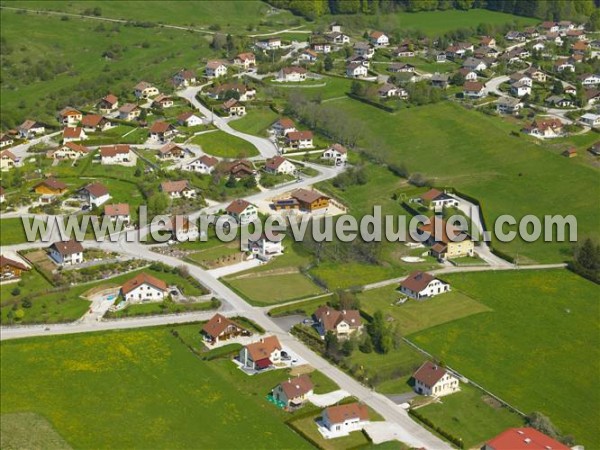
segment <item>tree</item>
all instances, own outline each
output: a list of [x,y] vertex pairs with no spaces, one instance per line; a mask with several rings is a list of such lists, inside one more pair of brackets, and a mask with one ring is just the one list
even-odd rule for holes
[[324,70],[326,71],[330,71],[332,70],[334,66],[334,62],[333,59],[330,54],[328,54],[325,56],[324,63]]
[[556,95],[562,95],[564,92],[564,88],[561,80],[556,79],[553,85],[553,94]]
[[244,187],[248,189],[251,189],[257,186],[257,184],[256,180],[254,176],[249,176],[245,178],[243,182]]
[[365,335],[363,339],[359,345],[359,350],[363,353],[364,353],[368,354],[373,352],[373,347],[372,340],[369,335]]
[[349,338],[343,342],[342,347],[342,353],[346,356],[350,356],[355,348],[355,344],[353,340]]
[[325,351],[327,356],[337,361],[340,355],[340,348],[339,341],[337,335],[330,331],[325,335]]
[[224,48],[227,44],[227,36],[222,33],[215,33],[213,36],[212,42],[211,43],[211,47],[216,50],[220,50]]
[[453,84],[457,86],[463,86],[465,82],[465,78],[463,74],[459,72],[455,72],[457,73],[453,74],[451,80],[452,84]]
[[148,212],[151,216],[162,214],[167,208],[169,204],[169,200],[167,196],[164,192],[159,192],[154,194],[149,198],[147,204],[148,208]]
[[358,96],[362,96],[364,93],[364,87],[362,83],[356,80],[354,80],[351,84],[351,93]]
[[233,188],[237,185],[237,181],[234,175],[232,174],[231,173],[225,185],[228,188]]
[[554,425],[548,417],[539,412],[533,412],[526,418],[528,425],[545,434],[553,438],[557,438],[560,434]]
[[382,312],[378,309],[373,316],[373,320],[368,326],[368,331],[373,343],[373,346],[377,352],[384,354],[389,352],[393,346],[393,339],[389,328],[386,323]]
[[11,290],[11,295],[16,296],[20,295],[21,291],[20,288],[16,287],[15,288]]

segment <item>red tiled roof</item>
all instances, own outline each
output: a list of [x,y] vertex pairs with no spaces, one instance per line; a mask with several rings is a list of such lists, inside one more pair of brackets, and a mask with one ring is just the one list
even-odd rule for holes
[[360,327],[362,323],[359,310],[347,310],[339,311],[327,306],[322,306],[317,309],[314,314],[316,319],[321,322],[325,331],[332,331],[343,321],[347,323],[352,328],[356,328]]
[[289,141],[293,141],[306,140],[313,139],[313,135],[312,131],[308,130],[304,131],[296,131],[290,132],[286,135],[286,139]]
[[283,382],[280,385],[287,398],[290,399],[296,398],[305,395],[309,392],[315,388],[308,374],[304,374]]
[[181,192],[189,188],[189,184],[187,180],[179,180],[175,181],[169,181],[161,182],[161,191],[168,193]]
[[14,267],[23,270],[30,270],[30,268],[20,262],[6,257],[2,255],[0,255],[0,267],[3,268],[7,266],[12,267]]
[[104,214],[107,216],[115,216],[130,215],[130,208],[129,204],[125,203],[120,203],[118,204],[114,204],[106,205],[104,209]]
[[109,194],[108,190],[105,186],[98,182],[96,182],[88,185],[84,187],[85,192],[86,191],[95,197],[99,197]]
[[203,326],[202,331],[213,338],[219,337],[229,326],[233,326],[240,329],[244,329],[236,323],[229,319],[217,313]]
[[312,203],[322,198],[329,198],[324,195],[316,191],[304,189],[298,189],[292,192],[291,197],[301,202],[308,203]]
[[266,163],[265,168],[274,170],[278,169],[281,165],[287,161],[287,159],[281,156],[276,156],[272,158],[267,160]]
[[368,407],[358,403],[352,403],[350,404],[340,405],[328,407],[324,411],[327,415],[331,424],[335,424],[342,423],[349,419],[359,418],[361,421],[365,421],[369,420]]
[[39,186],[45,186],[53,190],[63,190],[67,188],[67,186],[65,183],[54,178],[48,178],[35,185],[34,188],[36,188]]
[[107,94],[102,100],[112,105],[116,104],[118,101],[118,97],[112,94]]
[[73,138],[77,138],[81,137],[82,132],[82,128],[80,127],[65,127],[63,130],[63,138],[69,138],[69,139]]
[[427,361],[413,374],[413,378],[428,387],[432,387],[446,374],[446,370],[444,368],[429,361]]
[[276,349],[281,350],[282,348],[281,344],[276,336],[268,336],[261,339],[257,342],[252,343],[246,346],[247,351],[251,358],[255,363],[263,359],[268,359],[271,355]]
[[569,447],[530,427],[524,427],[520,428],[510,428],[487,442],[486,445],[491,450],[569,450]]
[[162,121],[157,121],[152,124],[152,125],[149,131],[152,133],[163,133],[167,131],[171,128],[173,128],[174,127],[170,124],[166,122]]
[[83,247],[81,243],[73,239],[66,241],[61,241],[53,243],[50,247],[56,249],[57,252],[62,255],[65,256],[78,253],[83,252]]
[[159,290],[163,291],[167,291],[167,285],[164,281],[150,275],[146,273],[141,273],[129,280],[124,283],[121,288],[122,293],[125,295],[141,285],[146,284],[154,287]]
[[61,147],[66,147],[71,150],[74,151],[82,153],[88,153],[89,151],[86,147],[77,143],[73,142],[67,142]]
[[414,292],[419,292],[426,288],[428,284],[432,281],[436,279],[433,275],[425,272],[415,271],[408,276],[405,280],[401,282],[401,286],[410,290]]
[[295,128],[295,124],[294,121],[289,118],[285,117],[284,118],[280,118],[274,125],[278,125],[280,127],[284,129],[293,128]]
[[85,116],[84,116],[81,121],[81,125],[88,127],[95,127],[99,125],[104,119],[102,115],[90,114]]
[[116,144],[118,145],[105,146],[100,148],[100,153],[101,157],[113,157],[119,154],[128,154],[130,151],[130,146],[126,144]]
[[236,199],[227,206],[226,210],[228,213],[239,214],[243,212],[247,207],[251,205],[252,204],[243,199]]

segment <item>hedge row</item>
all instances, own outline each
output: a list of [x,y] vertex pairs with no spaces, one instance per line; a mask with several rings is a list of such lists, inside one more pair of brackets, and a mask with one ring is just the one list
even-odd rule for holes
[[452,435],[446,431],[435,425],[432,421],[427,418],[423,416],[414,409],[409,409],[408,413],[422,423],[436,432],[450,442],[458,447],[463,450],[464,446],[462,439]]
[[364,98],[352,93],[346,93],[347,96],[353,99],[369,105],[372,106],[376,107],[382,110],[387,112],[392,113],[396,111],[396,109],[386,106],[374,101]]

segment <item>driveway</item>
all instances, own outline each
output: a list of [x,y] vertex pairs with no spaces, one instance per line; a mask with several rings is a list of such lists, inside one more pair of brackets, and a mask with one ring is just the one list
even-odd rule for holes
[[417,396],[419,395],[413,391],[405,393],[396,395],[387,395],[388,398],[398,405],[409,402],[411,400]]
[[351,394],[345,391],[340,389],[335,391],[324,394],[314,394],[309,397],[309,401],[316,406],[324,408],[337,403]]
[[[290,331],[293,326],[297,324],[302,323],[303,320],[308,318],[308,316],[300,314],[294,314],[296,315],[291,315],[279,317],[272,318],[273,322],[278,325],[281,329],[286,331]],[[269,307],[270,308],[273,306]]]

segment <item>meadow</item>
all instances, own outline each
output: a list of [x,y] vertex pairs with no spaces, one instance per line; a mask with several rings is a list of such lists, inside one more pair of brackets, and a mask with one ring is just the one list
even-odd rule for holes
[[[0,343],[3,367],[10,367],[1,373],[0,404],[1,417],[18,412],[36,413],[48,420],[57,433],[73,448],[166,448],[237,448],[242,436],[253,436],[251,448],[312,448],[309,444],[285,425],[284,420],[294,417],[266,401],[265,396],[272,387],[289,377],[287,371],[278,370],[251,377],[244,374],[229,360],[204,361],[197,357],[172,335],[169,327],[8,341]],[[197,334],[200,324],[176,327],[183,332],[186,327]],[[335,384],[327,382],[328,390],[335,389]],[[120,426],[125,419],[127,426]]]
[[223,158],[242,158],[255,156],[259,154],[257,149],[250,143],[235,136],[230,135],[219,130],[195,136],[191,141],[191,143],[201,146],[203,152],[215,156]]
[[278,118],[277,114],[269,108],[248,108],[245,116],[237,120],[229,122],[229,126],[234,129],[241,132],[258,136],[266,136],[266,131]]
[[[453,287],[465,293],[491,310],[440,325],[409,335],[409,339],[464,375],[480,384],[525,413],[539,411],[549,416],[562,433],[573,435],[579,444],[594,445],[600,438],[598,430],[600,394],[595,387],[596,375],[600,372],[599,287],[567,271],[558,270],[451,274],[444,277]],[[574,369],[577,373],[577,382],[573,382]]]

